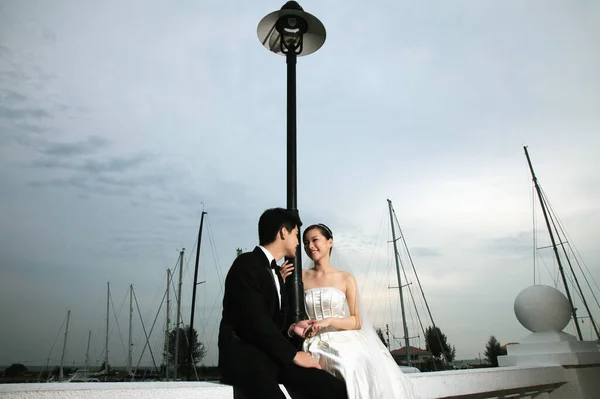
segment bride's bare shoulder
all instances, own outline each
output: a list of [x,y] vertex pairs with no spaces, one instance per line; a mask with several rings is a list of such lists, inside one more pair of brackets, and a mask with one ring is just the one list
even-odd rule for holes
[[341,275],[344,280],[353,280],[354,278],[354,276],[349,272],[345,271],[341,271]]
[[312,269],[303,269],[302,272],[303,279],[305,277],[309,277],[313,275],[314,274],[314,270]]
[[348,272],[344,272],[343,279],[345,283],[346,287],[351,286],[356,287],[357,284],[355,279],[353,275],[352,274]]

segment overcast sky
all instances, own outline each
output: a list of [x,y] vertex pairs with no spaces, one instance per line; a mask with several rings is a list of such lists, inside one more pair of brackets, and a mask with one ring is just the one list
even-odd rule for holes
[[[183,278],[183,316],[188,324],[196,237],[202,208],[208,212],[201,259],[197,322],[210,351],[204,364],[216,364],[216,333],[222,297],[222,281],[239,247],[251,250],[256,242],[256,223],[263,209],[285,205],[285,59],[263,49],[255,36],[259,19],[283,4],[271,1],[12,1],[0,0],[0,365],[59,363],[67,310],[71,311],[66,363],[84,363],[88,333],[92,330],[91,363],[101,365],[104,347],[107,281],[111,282],[109,363],[125,364],[129,309],[128,286],[133,284],[146,329],[150,329],[165,293],[167,268],[174,268],[180,248],[186,247]],[[304,223],[324,222],[334,230],[336,244],[354,269],[376,327],[388,323],[397,337],[402,335],[397,292],[386,288],[397,284],[389,249],[389,222],[386,198],[392,199],[435,320],[456,347],[458,359],[478,357],[491,333],[503,343],[521,340],[529,334],[514,317],[513,302],[519,292],[533,283],[532,202],[531,180],[522,147],[528,145],[535,169],[547,194],[596,281],[600,281],[600,182],[598,150],[600,143],[600,3],[585,1],[552,4],[542,1],[373,1],[303,1],[304,9],[322,20],[329,36],[321,50],[298,61],[298,204]],[[556,269],[547,249],[540,252],[538,282],[554,285]],[[145,340],[137,308],[134,315],[134,364],[138,363]],[[164,303],[151,336],[153,353],[160,362]],[[538,207],[539,247],[549,243]],[[141,364],[151,363],[147,351]]]

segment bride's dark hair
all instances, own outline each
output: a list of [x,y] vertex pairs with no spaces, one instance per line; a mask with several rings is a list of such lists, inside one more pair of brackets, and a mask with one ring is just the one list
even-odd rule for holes
[[[303,236],[303,243],[306,239],[306,236],[307,232],[313,229],[318,229],[323,236],[328,240],[333,238],[333,234],[330,228],[325,225],[321,223],[317,224],[316,224],[308,226],[304,231]],[[333,248],[332,246],[329,251],[331,255],[331,252]]]

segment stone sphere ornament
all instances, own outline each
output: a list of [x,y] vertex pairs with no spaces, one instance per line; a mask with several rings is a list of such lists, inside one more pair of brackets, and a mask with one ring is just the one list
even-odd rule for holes
[[520,292],[514,302],[514,311],[517,318],[522,325],[528,330],[532,332],[548,332],[552,331],[559,332],[563,330],[568,324],[571,318],[571,306],[566,296],[557,289],[546,285],[535,285],[527,288]]

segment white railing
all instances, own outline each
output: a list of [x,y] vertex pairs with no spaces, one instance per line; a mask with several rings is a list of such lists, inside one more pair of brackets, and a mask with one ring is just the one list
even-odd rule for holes
[[[424,399],[444,398],[449,399],[534,398],[563,399],[559,389],[566,382],[565,369],[560,366],[549,366],[547,367],[506,367],[409,374],[417,397]],[[170,398],[187,399],[233,399],[233,390],[230,386],[207,382],[146,382],[124,383],[87,383],[4,384],[0,386],[0,398],[7,399],[35,398],[40,399],[76,398],[83,399],[97,399],[125,397],[129,399],[145,398],[150,399],[166,399]]]

